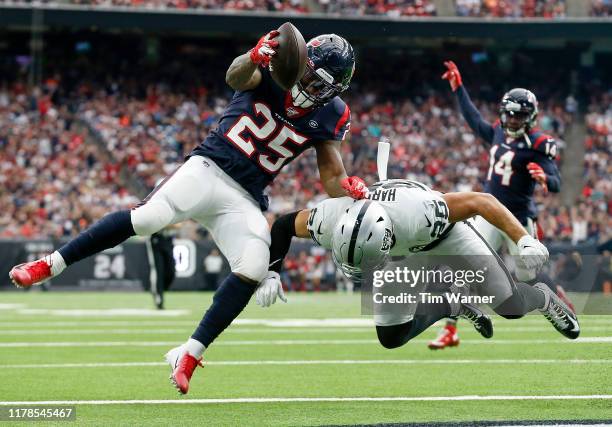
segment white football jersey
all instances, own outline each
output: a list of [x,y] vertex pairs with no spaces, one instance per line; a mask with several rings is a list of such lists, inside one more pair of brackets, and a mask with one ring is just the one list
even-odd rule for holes
[[[390,216],[394,229],[394,244],[391,250],[391,255],[400,256],[419,251],[439,238],[449,226],[449,212],[446,202],[442,199],[441,194],[418,182],[406,180],[389,180],[377,183],[370,187],[368,198],[381,204]],[[334,229],[340,218],[355,201],[348,197],[324,200],[311,210],[308,222],[308,229],[314,241],[327,249],[331,249],[331,239]]]

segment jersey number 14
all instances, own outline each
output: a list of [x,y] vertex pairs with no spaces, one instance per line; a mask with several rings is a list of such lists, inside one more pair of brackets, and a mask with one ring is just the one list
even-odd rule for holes
[[487,177],[487,181],[490,181],[494,172],[497,175],[501,176],[501,185],[508,186],[513,172],[511,164],[516,152],[510,150],[501,155],[499,159],[496,162],[495,154],[499,147],[500,146],[496,145],[491,148],[490,153],[490,163],[488,172]]

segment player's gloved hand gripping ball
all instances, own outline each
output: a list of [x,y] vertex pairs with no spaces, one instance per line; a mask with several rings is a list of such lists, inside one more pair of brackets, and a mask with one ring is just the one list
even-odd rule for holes
[[368,190],[366,185],[364,181],[360,178],[356,176],[352,176],[344,178],[341,182],[342,188],[346,191],[348,196],[352,197],[354,199],[359,200],[365,198],[368,194]]
[[250,58],[253,63],[264,67],[268,66],[272,58],[276,53],[276,51],[279,46],[279,42],[273,39],[277,37],[280,33],[276,30],[273,30],[268,33],[260,38],[257,44],[250,52]]
[[444,64],[446,66],[447,70],[442,76],[441,78],[449,81],[449,83],[453,92],[457,90],[462,84],[462,80],[461,75],[456,64],[452,61],[445,61]]

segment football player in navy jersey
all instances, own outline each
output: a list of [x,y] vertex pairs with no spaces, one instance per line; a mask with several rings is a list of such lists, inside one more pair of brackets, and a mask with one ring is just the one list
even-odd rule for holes
[[[557,146],[554,139],[537,128],[538,103],[535,95],[527,89],[515,88],[504,94],[499,107],[499,119],[492,124],[485,121],[470,99],[467,91],[463,85],[461,75],[454,61],[448,61],[444,63],[447,69],[442,78],[448,80],[452,91],[456,93],[461,112],[473,132],[489,146],[490,157],[485,186],[485,191],[493,195],[514,214],[531,236],[537,238],[536,224],[537,210],[534,198],[535,185],[541,185],[545,192],[560,192],[561,180],[555,160],[557,153]],[[497,251],[505,244],[510,254],[515,256],[519,253],[516,246],[504,233],[479,217],[475,221],[476,227],[493,249]],[[455,321],[451,320],[437,338],[428,345],[432,349],[438,349],[459,344]],[[536,272],[517,265],[515,271],[518,280],[535,284]],[[571,308],[572,306],[562,289],[558,287],[555,290]],[[552,287],[551,279],[545,275],[541,275],[538,280]]]
[[192,151],[185,163],[167,177],[134,209],[109,214],[53,253],[36,261],[15,266],[8,275],[18,287],[29,287],[42,282],[58,274],[69,265],[98,252],[116,246],[133,235],[148,236],[170,225],[192,218],[209,230],[217,245],[229,262],[232,272],[219,287],[207,312],[191,337],[186,343],[169,351],[165,356],[172,369],[171,379],[180,393],[187,393],[192,374],[201,361],[203,352],[247,305],[258,284],[265,278],[268,271],[270,236],[269,226],[263,214],[269,205],[264,191],[284,166],[311,146],[316,150],[319,172],[325,191],[332,197],[349,196],[359,199],[365,196],[367,189],[363,181],[356,177],[347,177],[338,146],[346,137],[350,124],[350,109],[338,96],[348,88],[354,71],[355,61],[353,49],[344,38],[333,34],[317,36],[307,44],[308,56],[307,70],[299,82],[289,91],[282,90],[272,79],[267,67],[279,47],[277,31],[272,31],[261,38],[253,49],[235,59],[227,70],[226,81],[236,92],[220,119],[218,125],[199,146]]

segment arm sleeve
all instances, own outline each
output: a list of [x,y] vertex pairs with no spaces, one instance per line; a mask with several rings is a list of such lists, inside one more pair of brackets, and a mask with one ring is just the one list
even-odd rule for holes
[[274,271],[280,274],[284,260],[290,248],[292,238],[296,235],[295,226],[295,219],[299,211],[296,211],[289,214],[283,215],[276,220],[272,226],[271,231],[270,259],[269,270]]
[[561,180],[560,173],[556,164],[555,161],[548,156],[538,152],[535,158],[535,162],[540,165],[546,174],[547,178],[547,186],[549,191],[555,193],[559,193],[561,186]]
[[494,134],[494,130],[493,126],[484,120],[479,112],[472,102],[464,86],[462,84],[456,92],[461,112],[471,129],[481,138],[489,144],[493,142]]

